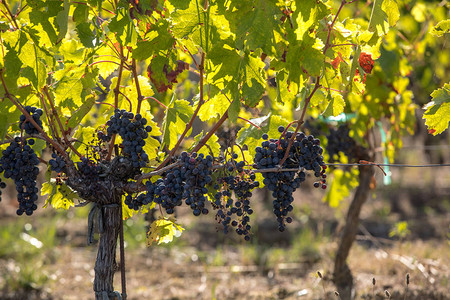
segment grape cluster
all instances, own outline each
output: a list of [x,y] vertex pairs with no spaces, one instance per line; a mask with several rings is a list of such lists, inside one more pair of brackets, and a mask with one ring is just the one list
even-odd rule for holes
[[213,160],[212,156],[194,153],[190,155],[185,151],[173,162],[179,165],[177,168],[173,168],[164,173],[156,182],[146,181],[146,192],[141,194],[134,198],[131,195],[127,195],[125,202],[130,209],[138,210],[141,206],[154,202],[164,208],[168,214],[173,214],[176,206],[181,206],[184,199],[187,205],[191,207],[195,216],[208,213],[208,209],[205,207],[206,199],[205,195],[208,191],[206,185],[211,183],[212,165]]
[[[233,227],[238,235],[244,235],[245,240],[250,240],[250,235],[251,225],[249,224],[250,216],[253,212],[250,206],[250,199],[252,195],[252,190],[260,185],[259,184],[253,171],[244,171],[243,167],[246,163],[242,161],[238,162],[234,161],[239,157],[234,153],[231,160],[226,163],[224,172],[224,176],[218,178],[217,183],[214,187],[216,189],[220,189],[215,195],[214,207],[218,209],[216,217],[223,226],[224,233],[228,233],[230,225]],[[235,195],[235,199],[232,198],[232,192]]]
[[[32,134],[38,134],[39,132],[37,128],[30,122],[26,120],[26,116],[22,114],[20,117],[19,128],[25,130],[26,133],[31,135]],[[42,128],[42,122],[40,119],[43,113],[42,109],[37,109],[39,108],[29,106],[25,106],[25,109],[30,115],[40,128]]]
[[347,156],[350,161],[358,158],[362,148],[358,145],[354,139],[349,136],[350,129],[346,123],[337,127],[337,129],[331,128],[329,133],[327,136],[328,143],[326,147],[327,152],[330,157],[330,162],[334,162],[339,161],[339,152],[343,153]]
[[2,153],[4,155],[0,159],[0,170],[3,174],[5,178],[11,178],[14,180],[18,194],[17,198],[19,203],[18,215],[22,215],[24,212],[28,215],[32,215],[33,211],[37,209],[35,202],[38,198],[37,194],[38,190],[36,186],[36,179],[40,169],[36,166],[40,163],[38,157],[26,140],[21,141],[20,137],[16,137]]
[[93,182],[98,181],[99,177],[100,169],[98,165],[93,161],[88,158],[84,157],[83,156],[81,162],[77,162],[76,165],[79,172],[84,180]]
[[56,154],[57,153],[52,153],[52,159],[49,160],[50,167],[52,171],[54,171],[58,173],[64,172],[65,170],[66,164],[62,157]]
[[165,209],[168,214],[173,214],[176,206],[181,206],[182,204],[184,189],[184,179],[179,168],[173,168],[167,172],[164,177],[157,180],[154,185],[147,184],[146,188],[150,196],[154,195],[154,199],[155,203],[159,204]]
[[183,195],[186,205],[190,206],[195,216],[199,216],[201,214],[208,214],[208,210],[205,206],[206,199],[205,195],[208,191],[206,185],[212,182],[212,169],[213,157],[209,155],[205,157],[202,153],[198,154],[195,152],[190,155],[186,152],[182,152],[179,160],[182,164],[180,170],[181,175],[185,182]]
[[147,181],[145,185],[147,191],[138,195],[135,197],[132,196],[132,194],[128,194],[125,198],[125,203],[129,208],[130,209],[137,210],[144,205],[150,204],[154,199],[154,194],[155,186],[151,181]]
[[[261,145],[255,148],[255,167],[259,169],[266,169],[278,167],[280,162],[285,155],[290,139],[295,138],[293,142],[286,160],[281,167],[283,169],[295,169],[295,171],[263,172],[262,174],[264,178],[263,182],[271,192],[274,198],[273,205],[273,210],[278,222],[280,231],[285,231],[285,223],[292,223],[292,218],[287,216],[293,209],[292,203],[294,199],[293,194],[295,191],[305,179],[306,175],[303,169],[309,170],[313,170],[316,177],[321,177],[321,182],[325,183],[325,171],[326,167],[323,161],[323,150],[318,139],[315,139],[312,135],[308,136],[301,132],[297,133],[293,138],[294,133],[289,131],[279,139],[269,139],[268,134],[263,134],[263,141]],[[281,126],[277,129],[281,133],[285,132],[285,127]]]
[[108,142],[113,134],[119,134],[123,140],[122,145],[123,145],[123,149],[122,153],[126,156],[131,157],[132,163],[135,168],[145,167],[149,161],[149,157],[145,152],[143,148],[145,145],[145,141],[152,129],[148,124],[146,127],[147,121],[141,114],[134,115],[133,113],[116,109],[114,114],[106,124],[108,126],[107,131],[107,135],[99,134],[99,138]]

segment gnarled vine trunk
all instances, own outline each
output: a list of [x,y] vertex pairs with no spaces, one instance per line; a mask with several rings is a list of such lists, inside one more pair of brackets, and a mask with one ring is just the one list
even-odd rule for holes
[[102,215],[101,219],[103,220],[103,230],[100,234],[96,263],[95,264],[95,276],[93,289],[95,293],[95,298],[100,300],[113,299],[115,298],[113,284],[114,274],[116,270],[116,249],[118,237],[120,229],[121,215],[121,208],[118,204],[114,206],[103,206],[98,213]]
[[368,198],[371,180],[374,173],[374,166],[359,166],[359,185],[357,188],[347,214],[346,222],[335,258],[333,277],[334,282],[342,300],[348,300],[352,299],[353,281],[353,277],[350,269],[347,263],[347,259],[352,245],[355,239],[358,230],[359,218],[362,206]]

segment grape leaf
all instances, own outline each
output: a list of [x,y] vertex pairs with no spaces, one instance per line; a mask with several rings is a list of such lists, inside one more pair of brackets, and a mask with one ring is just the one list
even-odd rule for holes
[[94,47],[94,43],[93,42],[95,38],[95,34],[91,28],[91,23],[85,22],[81,23],[76,25],[76,31],[81,42],[84,46],[88,48],[92,48]]
[[293,102],[296,96],[295,93],[290,90],[288,79],[288,74],[285,69],[276,74],[276,80],[277,96],[276,100],[279,102],[284,103],[289,102]]
[[95,98],[91,97],[93,98],[89,98],[74,112],[72,114],[67,122],[67,127],[70,128],[75,128],[90,111],[93,106],[95,103]]
[[60,185],[57,185],[55,180],[52,179],[51,181],[44,182],[41,189],[41,196],[49,195],[44,205],[44,209],[49,203],[53,208],[57,209],[61,208],[67,210],[75,205],[73,199],[78,195],[71,190],[68,186],[64,184]]
[[296,10],[292,13],[292,18],[294,22],[294,31],[298,40],[303,40],[304,36],[309,32],[311,27],[318,26],[320,20],[324,18],[328,13],[326,5],[319,1],[311,0],[296,0]]
[[381,7],[382,10],[386,13],[388,22],[390,26],[395,26],[400,17],[400,13],[398,7],[398,6],[395,0],[383,0]]
[[447,33],[450,33],[450,19],[446,19],[441,21],[431,28],[430,32],[433,36],[440,37]]
[[350,195],[350,191],[358,185],[358,179],[357,181],[358,174],[358,170],[354,168],[349,172],[345,172],[340,169],[335,169],[332,173],[332,177],[331,184],[329,184],[327,193],[322,200],[327,203],[332,207],[339,207],[342,200],[346,197]]
[[265,89],[266,84],[264,74],[264,68],[265,64],[256,56],[248,51],[238,51],[226,43],[217,43],[206,56],[212,62],[211,69],[208,75],[208,81],[213,83],[219,88],[230,91],[231,95],[231,100],[239,99],[243,98],[245,104],[252,107],[256,106],[259,102]]
[[[370,20],[368,30],[372,32],[377,32],[378,37],[384,36],[389,30],[389,23],[385,21],[388,17],[386,13],[383,9],[383,0],[375,0],[373,4],[373,6]],[[393,21],[396,18],[393,16],[390,17]],[[391,0],[387,0],[385,1],[389,1]]]
[[190,105],[188,101],[184,100],[173,100],[169,105],[167,109],[166,114],[163,125],[163,140],[162,144],[167,146],[170,150],[174,147],[178,139],[178,135],[180,135],[185,131],[186,125],[190,120],[193,114],[193,109]]
[[276,54],[276,35],[282,35],[280,18],[283,16],[281,8],[277,6],[275,1],[265,0],[244,0],[233,2],[228,10],[227,19],[230,23],[231,30],[236,33],[236,43],[238,49],[244,49],[249,46],[249,49],[254,50],[261,48],[264,53],[268,55],[272,55]]
[[[193,43],[195,47],[200,47],[204,52],[208,52],[211,47],[218,41],[226,38],[232,35],[229,28],[229,24],[223,15],[217,12],[218,8],[217,5],[208,5],[207,9],[205,10],[199,1],[190,1],[189,7],[186,9],[178,9],[170,15],[173,21],[172,31],[174,36],[184,43],[185,39],[189,39]],[[192,52],[195,49],[191,49]]]
[[204,103],[201,107],[198,113],[198,117],[199,117],[201,121],[206,121],[212,118],[218,117],[223,115],[227,110],[230,105],[229,99],[230,95],[224,96],[215,86],[211,86],[208,92],[210,98],[206,101]]
[[[218,157],[220,154],[220,145],[218,142],[218,138],[216,134],[213,134],[208,140],[205,145],[198,151],[199,155],[202,152],[205,156],[210,155],[214,157]],[[194,137],[194,142],[192,146],[189,148],[193,148],[204,136],[203,131],[201,133]]]
[[450,83],[446,83],[443,87],[436,90],[431,93],[432,101],[424,106],[425,111],[423,117],[425,119],[425,123],[428,127],[429,132],[435,135],[439,134],[446,130],[449,126],[450,118]]
[[58,41],[62,40],[65,36],[67,32],[68,28],[68,21],[70,6],[70,4],[68,0],[64,0],[63,4],[63,8],[56,16],[55,21],[59,28],[59,32],[57,38]]
[[323,116],[326,117],[333,116],[335,117],[344,112],[345,103],[344,99],[342,95],[336,92],[332,92],[331,95],[331,100],[328,105],[326,110],[324,111]]
[[184,229],[179,224],[175,223],[175,219],[161,217],[157,220],[153,221],[147,234],[147,246],[150,247],[154,243],[160,244],[164,243],[168,243],[172,241],[174,237],[179,237]]
[[144,60],[154,55],[154,53],[171,49],[175,41],[174,37],[169,33],[169,22],[160,20],[155,24],[150,27],[150,31],[145,36],[146,40],[140,41],[136,44],[136,46],[133,50],[132,55],[134,59],[140,60]]

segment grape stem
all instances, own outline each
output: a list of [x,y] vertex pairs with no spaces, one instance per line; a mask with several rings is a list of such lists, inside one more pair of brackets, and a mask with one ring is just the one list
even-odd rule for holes
[[138,97],[137,98],[138,102],[136,110],[136,114],[140,113],[141,104],[144,98],[144,96],[142,95],[139,83],[139,80],[136,67],[136,60],[134,59],[132,59],[132,66],[131,66],[133,77],[135,81],[136,88]]
[[154,97],[150,96],[148,96],[144,98],[144,100],[147,99],[151,99],[153,100],[166,109],[168,109],[168,107],[164,104]]
[[52,136],[52,138],[60,142],[56,129],[55,130],[54,125],[50,117],[51,117],[46,105],[45,100],[42,94],[40,93],[39,95],[41,99],[42,105],[45,112]]
[[181,143],[185,137],[187,133],[191,128],[195,119],[197,116],[200,109],[204,102],[203,92],[204,88],[203,76],[204,68],[205,53],[203,52],[201,57],[201,61],[199,66],[200,78],[199,87],[200,85],[199,100],[196,109],[193,114],[188,124],[187,124],[185,129],[177,141],[176,145],[174,147],[165,159],[156,169],[157,170],[161,169],[163,167],[168,163],[179,147]]
[[208,133],[205,137],[203,137],[200,141],[194,148],[192,151],[193,152],[197,152],[200,148],[204,146],[209,139],[217,130],[225,121],[228,117],[228,109],[214,126]]

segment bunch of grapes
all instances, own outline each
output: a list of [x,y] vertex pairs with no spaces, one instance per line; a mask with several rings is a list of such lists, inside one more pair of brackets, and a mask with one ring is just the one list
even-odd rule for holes
[[85,181],[92,181],[90,182],[98,181],[99,178],[100,170],[99,166],[93,161],[88,158],[84,157],[83,156],[81,162],[77,162],[76,165],[78,170],[82,177]]
[[[234,153],[231,160],[227,162],[224,172],[224,176],[218,178],[217,184],[213,187],[217,189],[222,188],[216,193],[215,198],[214,207],[218,209],[216,217],[223,226],[224,233],[228,233],[230,225],[231,225],[239,235],[244,235],[245,240],[250,240],[250,235],[251,225],[249,224],[250,216],[253,212],[250,206],[250,199],[252,195],[252,190],[260,185],[259,184],[253,171],[243,171],[244,161],[238,162],[234,161],[239,157]],[[235,199],[231,198],[234,191]]]
[[20,137],[16,137],[2,153],[4,155],[0,159],[0,170],[3,174],[5,178],[11,178],[14,180],[18,194],[17,198],[19,203],[18,215],[22,215],[24,212],[28,215],[32,215],[33,211],[37,209],[35,202],[38,198],[37,194],[38,190],[36,186],[36,179],[40,169],[36,166],[40,163],[38,157],[26,140],[21,141]]
[[[26,119],[25,115],[22,114],[20,117],[19,128],[25,130],[26,133],[31,135],[32,134],[38,134],[39,132],[37,128],[30,122]],[[40,128],[42,128],[42,122],[40,119],[43,113],[42,109],[37,109],[39,108],[29,106],[25,106],[25,109],[30,115]]]
[[211,183],[212,179],[212,169],[213,157],[209,155],[205,157],[202,153],[198,154],[195,152],[189,155],[187,152],[182,152],[180,158],[181,165],[180,172],[184,182],[184,191],[182,196],[185,200],[186,205],[190,206],[195,216],[199,216],[201,214],[208,214],[208,209],[204,206],[207,200],[205,196],[208,191],[206,187],[207,184]]
[[49,160],[50,167],[52,171],[54,171],[58,173],[64,172],[65,170],[66,164],[62,157],[56,154],[57,153],[52,153],[52,159]]
[[[280,167],[279,164],[285,155],[290,140],[293,136],[294,132],[286,132],[285,136],[278,139],[269,139],[268,134],[263,134],[264,142],[255,149],[256,153],[254,159],[256,168],[261,169],[267,169],[281,167],[281,169],[296,169],[291,171],[269,172],[262,172],[264,178],[263,182],[272,193],[272,195],[275,199],[273,202],[273,210],[278,222],[280,231],[284,231],[286,223],[292,223],[292,218],[287,216],[293,209],[292,203],[294,199],[293,194],[295,191],[305,179],[306,175],[303,169],[314,171],[314,175],[321,178],[321,183],[325,184],[325,173],[326,167],[323,161],[323,150],[320,146],[320,141],[311,135],[307,136],[301,132],[297,133],[286,160]],[[281,126],[277,129],[281,133],[285,132],[285,127]]]
[[137,210],[143,205],[153,202],[160,205],[169,214],[174,214],[176,206],[181,206],[183,201],[192,209],[195,216],[208,213],[208,209],[205,207],[207,190],[206,185],[212,181],[211,175],[213,170],[211,170],[213,158],[209,155],[205,157],[203,154],[192,153],[190,156],[187,152],[183,152],[174,162],[180,166],[166,171],[156,182],[146,181],[146,192],[142,193],[134,198],[128,194],[125,201],[129,208]]
[[107,135],[102,134],[98,136],[105,141],[109,141],[111,136],[114,134],[119,134],[123,140],[122,144],[123,146],[123,154],[131,158],[134,169],[135,168],[145,167],[149,160],[148,156],[145,152],[143,148],[145,145],[145,141],[152,129],[148,124],[146,127],[147,121],[141,114],[134,115],[133,113],[116,109],[114,114],[106,124],[108,125],[107,131]]
[[163,177],[163,179],[159,179],[153,184],[146,187],[149,194],[154,194],[154,199],[155,203],[159,204],[165,209],[168,214],[173,214],[176,206],[181,206],[183,198],[184,190],[184,179],[181,172],[179,168],[171,168]]
[[350,161],[356,158],[358,158],[362,148],[361,146],[357,145],[356,141],[349,136],[350,129],[347,124],[343,124],[345,125],[340,125],[337,129],[331,128],[329,133],[327,136],[328,143],[326,147],[327,152],[330,157],[330,162],[334,162],[339,161],[339,152],[341,152],[348,157]]

